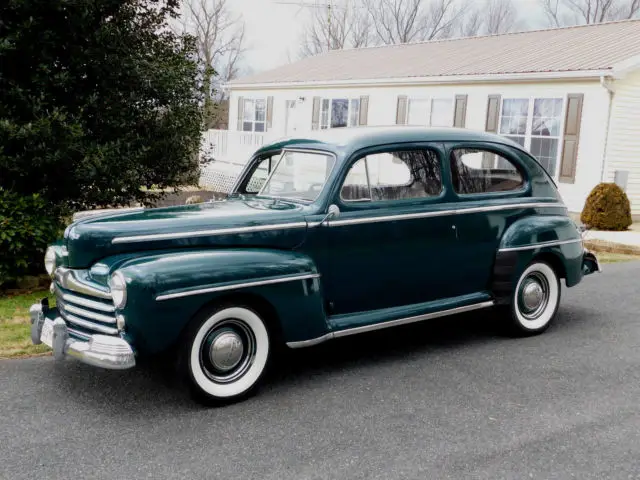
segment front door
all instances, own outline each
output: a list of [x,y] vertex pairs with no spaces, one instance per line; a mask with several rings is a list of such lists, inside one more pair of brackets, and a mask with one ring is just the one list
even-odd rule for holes
[[455,277],[449,266],[456,249],[456,236],[453,226],[453,206],[445,201],[443,151],[441,146],[425,144],[372,150],[352,159],[339,187],[335,192],[333,202],[341,210],[340,216],[322,228],[329,247],[327,258],[330,263],[323,273],[323,285],[330,315],[344,314],[419,303],[449,297]]
[[285,131],[285,136],[291,136],[295,134],[296,130],[296,120],[295,116],[296,110],[296,100],[287,100],[286,103]]

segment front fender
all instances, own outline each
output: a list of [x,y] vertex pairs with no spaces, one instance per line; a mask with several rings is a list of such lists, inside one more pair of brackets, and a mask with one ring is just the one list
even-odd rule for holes
[[205,306],[230,294],[240,293],[257,297],[269,303],[275,310],[285,341],[293,341],[324,334],[327,328],[318,271],[313,261],[306,255],[296,252],[267,249],[230,248],[217,250],[195,250],[153,254],[128,260],[120,264],[118,269],[126,278],[128,300],[124,311],[128,334],[138,349],[145,353],[158,353],[173,345],[189,321]]
[[579,283],[584,275],[582,266],[584,249],[580,233],[571,218],[566,216],[539,215],[520,219],[512,224],[504,233],[501,239],[495,260],[491,288],[498,303],[507,303],[517,280],[526,267],[534,258],[544,256],[565,280],[567,287],[573,286]]

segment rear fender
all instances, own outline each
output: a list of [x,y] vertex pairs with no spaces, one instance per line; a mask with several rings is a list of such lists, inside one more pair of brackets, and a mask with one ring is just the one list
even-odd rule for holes
[[133,259],[122,264],[119,269],[126,278],[128,299],[124,313],[127,320],[127,333],[138,349],[146,353],[159,353],[174,344],[189,321],[202,309],[223,301],[226,297],[242,295],[249,300],[256,297],[272,306],[278,323],[278,328],[286,342],[316,337],[326,333],[327,327],[319,274],[313,260],[301,253],[268,249],[222,249],[220,250],[176,252],[171,254],[153,255]]
[[503,234],[495,259],[492,280],[490,287],[498,304],[507,304],[510,300],[511,294],[519,277],[529,263],[535,259],[541,259],[551,264],[560,277],[564,278],[568,288],[580,282],[583,276],[583,255],[584,249],[581,236],[574,222],[568,216],[538,215],[523,218],[513,223]]

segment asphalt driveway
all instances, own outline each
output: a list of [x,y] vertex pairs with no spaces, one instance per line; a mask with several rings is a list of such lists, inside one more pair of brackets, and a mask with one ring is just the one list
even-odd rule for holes
[[544,335],[527,339],[508,339],[497,334],[489,314],[474,314],[341,340],[291,355],[260,393],[244,403],[220,409],[198,407],[160,368],[146,368],[124,373],[103,371],[71,362],[56,366],[51,358],[0,361],[0,479],[44,478],[309,479],[579,478],[640,479],[640,262],[605,266],[604,273],[587,278],[581,286],[563,291],[563,303],[556,323]]

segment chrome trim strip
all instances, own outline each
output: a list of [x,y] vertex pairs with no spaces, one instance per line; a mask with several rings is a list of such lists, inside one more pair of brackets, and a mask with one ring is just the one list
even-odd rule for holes
[[331,332],[322,336],[308,340],[295,342],[287,342],[287,346],[291,348],[302,348],[312,346],[334,338],[338,338],[392,327],[398,326],[441,317],[463,313],[490,307],[494,305],[494,300],[479,303],[430,313],[416,316],[408,317],[380,323]]
[[68,332],[82,338],[86,340],[90,340],[91,336],[90,334],[87,334],[78,330],[74,329],[71,328],[67,326],[67,328]]
[[68,304],[64,301],[60,302],[59,300],[58,305],[60,308],[61,306],[63,311],[78,315],[94,320],[99,321],[104,323],[115,324],[116,320],[115,316],[112,317],[93,312]]
[[85,295],[99,297],[108,300],[113,300],[110,293],[85,284],[76,279],[74,271],[65,267],[58,267],[55,272],[54,275],[57,282],[62,288],[74,291]]
[[118,331],[116,328],[107,327],[102,325],[96,324],[92,322],[87,321],[65,312],[59,311],[64,320],[80,326],[85,328],[91,330],[109,335],[117,335]]
[[572,240],[556,241],[551,241],[543,242],[516,247],[512,247],[504,248],[499,249],[499,252],[506,252],[527,250],[545,247],[550,246],[555,246],[567,244],[576,243],[582,242],[582,239],[570,239]]
[[57,296],[61,297],[64,302],[67,302],[101,311],[110,313],[115,311],[115,306],[83,298],[75,295],[63,293],[58,286],[54,284],[55,292]]
[[225,235],[260,232],[265,231],[288,229],[307,228],[307,222],[291,222],[293,223],[276,224],[220,229],[160,234],[139,235],[122,237],[116,237],[112,240],[112,244],[132,243],[148,241],[167,240],[183,238],[207,236]]
[[[450,215],[460,215],[485,212],[508,210],[523,208],[567,208],[564,204],[553,202],[532,202],[528,203],[523,203],[500,205],[443,210],[437,211],[420,212],[408,214],[390,215],[375,217],[357,218],[324,222],[328,227],[382,222],[435,217]],[[320,226],[320,222],[314,222],[309,226]]]
[[264,280],[214,287],[160,295],[156,297],[156,301],[160,301],[177,298],[208,293],[212,293],[236,289],[275,284],[302,280],[319,278],[321,274],[303,274],[301,275]]

